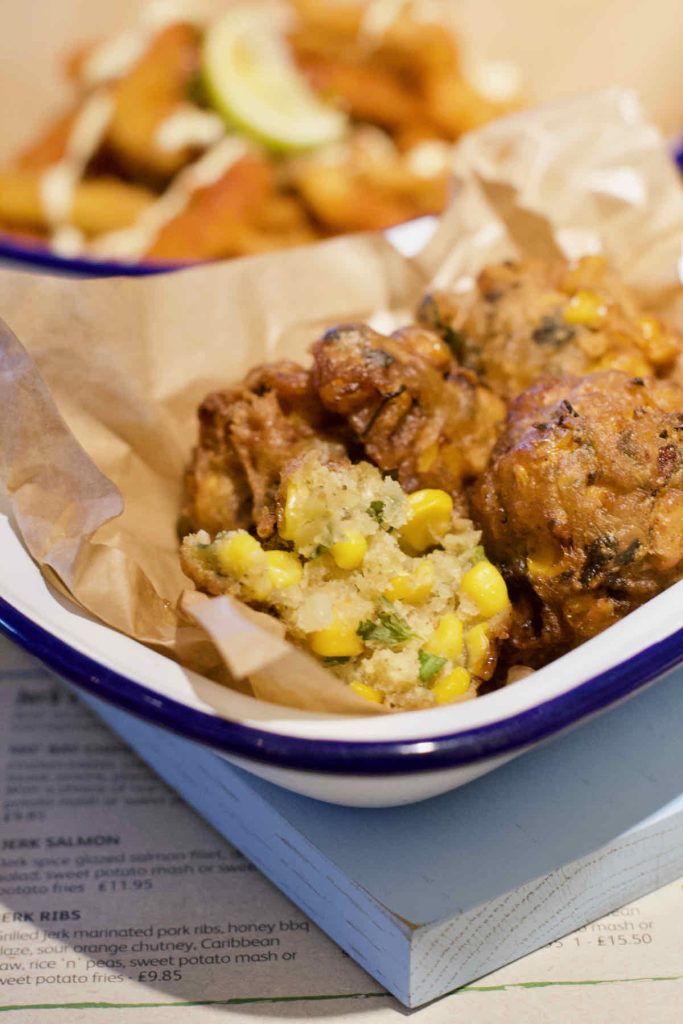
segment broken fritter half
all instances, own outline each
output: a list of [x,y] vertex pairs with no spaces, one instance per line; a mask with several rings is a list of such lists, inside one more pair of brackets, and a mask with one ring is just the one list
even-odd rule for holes
[[407,710],[451,703],[476,696],[478,687],[494,673],[499,643],[506,634],[510,608],[505,582],[479,546],[480,536],[470,521],[456,516],[451,497],[442,490],[426,489],[407,495],[398,483],[365,461],[353,465],[347,460],[327,461],[318,447],[285,466],[277,500],[277,528],[265,545],[245,529],[220,531],[213,539],[206,530],[184,537],[180,558],[185,572],[201,590],[214,595],[229,594],[274,614],[285,623],[289,637],[316,656],[359,695],[390,710]]
[[511,660],[537,667],[590,638],[683,577],[683,389],[672,383],[607,371],[581,378],[569,377],[541,381],[518,397],[511,405],[505,431],[495,449],[489,466],[473,489],[473,518],[482,528],[487,552],[501,569],[511,591],[515,612],[507,653]]
[[442,290],[425,295],[418,312],[419,322],[441,334],[460,363],[474,372],[481,381],[508,401],[543,376],[584,375],[613,368],[635,376],[664,376],[672,369],[683,347],[682,338],[655,316],[646,314],[633,294],[601,257],[589,256],[576,263],[533,261],[507,262],[486,267],[478,277],[474,291]]

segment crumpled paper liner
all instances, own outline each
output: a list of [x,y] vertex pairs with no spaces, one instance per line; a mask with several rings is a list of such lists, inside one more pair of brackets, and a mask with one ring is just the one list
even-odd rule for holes
[[[305,359],[308,345],[331,323],[346,319],[367,319],[379,310],[404,309],[403,318],[419,296],[422,278],[381,236],[337,239],[319,246],[154,277],[87,281],[7,272],[0,275],[0,311],[17,336],[4,328],[0,337],[0,474],[19,530],[30,552],[49,578],[88,611],[116,629],[173,656],[192,669],[230,683],[249,675],[255,695],[297,707],[333,713],[377,713],[376,706],[364,701],[311,658],[262,627],[273,620],[224,601],[222,631],[208,599],[189,607],[180,600],[191,585],[180,569],[176,528],[183,471],[197,434],[196,408],[207,392],[240,378],[256,363],[286,355]],[[236,615],[245,633],[239,645]],[[261,654],[257,667],[250,660],[254,649]]]
[[196,437],[196,408],[206,393],[241,378],[256,363],[283,356],[306,361],[308,348],[324,329],[340,321],[367,320],[384,330],[408,320],[422,292],[431,284],[467,285],[486,262],[523,254],[550,257],[604,251],[629,280],[675,311],[683,262],[683,191],[663,140],[644,120],[633,94],[613,90],[508,117],[462,139],[454,158],[454,199],[429,246],[414,260],[403,259],[381,235],[340,238],[316,246],[153,277],[88,281],[5,272],[0,275],[0,313],[15,333],[0,330],[0,477],[23,541],[46,575],[85,609],[113,627],[172,656],[198,671],[242,688],[247,677],[257,697],[289,706],[334,713],[381,713],[382,709],[363,701],[306,654],[286,643],[278,623],[231,600],[194,595],[179,566],[176,526],[183,470]]
[[577,258],[586,254],[603,253],[628,281],[645,293],[680,286],[683,237],[683,193],[680,175],[657,128],[645,121],[636,94],[615,89],[562,101],[539,110],[510,116],[465,137],[456,149],[453,164],[457,201],[452,202],[431,242],[416,260],[425,275],[440,287],[477,273],[489,262],[522,256]]

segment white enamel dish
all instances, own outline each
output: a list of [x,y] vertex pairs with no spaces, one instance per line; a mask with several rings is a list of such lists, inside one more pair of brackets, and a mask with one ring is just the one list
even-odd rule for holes
[[6,515],[0,515],[0,628],[56,674],[100,698],[215,750],[218,754],[275,783],[322,800],[359,806],[385,806],[418,801],[457,787],[626,698],[683,663],[683,582],[678,583],[606,632],[528,678],[477,700],[439,709],[359,719],[302,712],[260,702],[210,682],[136,642],[85,616],[49,587],[14,532]]
[[[0,628],[58,675],[78,687],[154,723],[213,749],[216,753],[277,784],[321,800],[358,806],[387,806],[420,801],[457,787],[634,694],[683,663],[683,580],[593,640],[520,682],[465,704],[387,716],[353,718],[302,712],[264,703],[225,688],[182,668],[178,664],[86,616],[48,586],[0,508]],[[393,241],[407,256],[419,250],[433,229],[433,223],[423,219],[389,232]]]

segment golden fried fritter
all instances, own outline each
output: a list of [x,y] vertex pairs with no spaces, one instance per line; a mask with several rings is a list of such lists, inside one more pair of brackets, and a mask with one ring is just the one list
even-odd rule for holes
[[172,220],[160,230],[146,254],[147,258],[155,260],[170,260],[215,259],[236,255],[242,252],[241,233],[259,208],[274,191],[274,175],[270,163],[258,153],[246,155],[229,168],[217,181],[193,192],[187,206]]
[[[286,167],[287,178],[319,223],[332,232],[383,230],[393,225],[422,215],[439,212],[446,205],[449,168],[448,148],[445,143],[432,144],[426,156],[432,166],[426,176],[419,167],[419,149],[410,154],[402,154],[389,136],[377,128],[366,125],[354,129],[344,142],[290,159]],[[416,151],[418,163],[415,167]]]
[[446,489],[463,509],[463,483],[484,470],[505,408],[497,397],[477,383],[472,374],[457,367],[434,338],[430,340],[426,331],[415,328],[386,337],[361,324],[336,327],[313,345],[313,382],[326,409],[345,418],[370,459],[385,472],[396,472],[402,487],[409,492],[426,486]]
[[326,415],[312,387],[309,372],[292,362],[282,361],[253,369],[240,385],[208,395],[199,408],[199,442],[185,477],[186,504],[181,520],[181,531],[206,529],[212,535],[221,530],[248,528],[255,522],[259,537],[266,538],[273,533],[276,523],[275,499],[283,466],[305,450],[316,447],[324,458],[339,457],[345,453],[344,445],[325,427]]
[[[133,226],[154,200],[154,195],[141,186],[130,184],[114,177],[94,177],[80,181],[74,189],[70,213],[70,221],[73,226],[88,236]],[[31,228],[39,230],[45,227],[45,214],[41,192],[41,179],[38,173],[0,172],[0,222],[14,229]]]
[[516,609],[516,620],[509,643],[511,660],[539,666],[596,634],[683,576],[683,389],[668,381],[646,380],[610,370],[581,378],[569,377],[541,381],[512,401],[505,431],[495,448],[489,467],[473,488],[473,512],[489,556],[497,562],[508,582]]
[[661,375],[671,368],[681,348],[681,339],[652,316],[645,316],[635,297],[600,257],[586,257],[574,265],[538,261],[508,262],[488,267],[478,277],[476,291],[465,294],[449,291],[434,292],[423,299],[418,314],[420,322],[438,331],[450,344],[457,358],[481,377],[482,381],[506,399],[514,397],[543,375],[585,374],[612,368],[637,376]]
[[353,2],[322,4],[313,0],[290,0],[298,14],[289,37],[295,57],[315,90],[344,107],[355,126],[345,143],[295,161],[291,171],[296,188],[319,221],[331,231],[380,230],[405,220],[442,210],[447,203],[450,162],[447,143],[510,108],[509,104],[489,101],[463,79],[456,40],[447,26],[422,18],[408,5],[382,12],[380,4]]
[[387,70],[377,67],[350,64],[325,58],[308,58],[302,62],[308,78],[316,91],[323,95],[343,98],[345,107],[356,120],[381,125],[390,129],[399,129],[419,121],[423,113],[419,102],[409,85],[400,81]]
[[462,134],[513,108],[520,98],[512,96],[508,102],[495,101],[484,96],[464,79],[455,38],[447,26],[421,17],[408,5],[394,10],[388,22],[379,26],[372,15],[377,11],[380,22],[385,22],[378,5],[357,2],[327,4],[311,0],[291,0],[299,16],[294,24],[290,39],[296,58],[317,91],[339,99],[352,118],[383,126],[399,139],[426,135],[453,140]]
[[126,172],[163,181],[170,177],[189,161],[193,151],[187,147],[171,150],[162,149],[157,139],[157,130],[163,121],[186,100],[188,87],[198,67],[199,59],[199,39],[195,28],[189,24],[177,23],[168,26],[159,33],[134,67],[113,85],[114,112],[107,138],[107,146],[115,160]]

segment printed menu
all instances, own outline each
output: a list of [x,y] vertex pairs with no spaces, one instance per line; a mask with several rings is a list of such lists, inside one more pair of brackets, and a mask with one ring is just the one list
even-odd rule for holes
[[[156,777],[82,706],[74,693],[4,639],[0,641],[0,1012],[22,1024],[117,1020],[119,1024],[264,1020],[309,1021],[334,1017],[344,1024],[361,1014],[376,1024],[397,1024],[407,1012]],[[683,883],[677,882],[455,993],[412,1013],[423,1024],[511,1022],[569,1024],[578,1020],[640,1022],[648,1016],[660,1024],[680,1022],[683,999]]]

